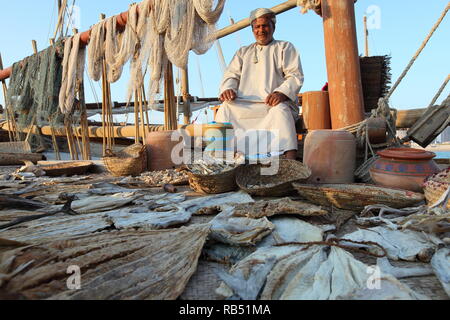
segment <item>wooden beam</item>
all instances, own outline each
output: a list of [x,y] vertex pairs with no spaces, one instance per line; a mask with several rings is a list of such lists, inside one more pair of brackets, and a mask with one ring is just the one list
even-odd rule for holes
[[[250,26],[251,22],[249,18],[246,18],[230,26],[224,28],[217,31],[215,35],[216,39],[219,39],[229,35]],[[277,15],[287,11],[296,7],[297,5],[297,0],[289,0],[271,8],[272,11]]]

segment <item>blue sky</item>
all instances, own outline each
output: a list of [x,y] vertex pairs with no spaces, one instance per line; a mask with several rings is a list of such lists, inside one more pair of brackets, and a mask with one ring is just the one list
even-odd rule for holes
[[[367,14],[374,29],[370,30],[369,43],[371,55],[392,55],[392,74],[393,82],[397,79],[427,35],[447,4],[448,0],[429,0],[425,2],[418,0],[358,0],[355,6],[359,49],[361,55],[364,49],[363,26],[363,15]],[[37,40],[39,51],[48,45],[48,40],[52,35],[56,20],[56,0],[23,0],[20,5],[13,1],[0,0],[2,17],[0,21],[0,49],[5,67],[27,56],[32,53],[31,40]],[[428,105],[450,71],[450,12],[391,99],[391,107],[401,109],[422,108]],[[322,19],[312,11],[302,16],[298,7],[278,16],[277,30],[274,38],[292,42],[300,51],[305,77],[305,82],[302,91],[320,90],[327,80],[324,47]],[[201,96],[203,91],[207,97],[216,97],[222,74],[215,46],[209,52],[201,56],[191,53],[189,66],[191,95]],[[77,0],[76,4],[81,8],[81,31],[86,30],[98,21],[100,12],[110,16],[126,10],[132,1],[126,0]],[[272,7],[282,2],[277,0],[227,0],[223,14],[218,24],[218,29],[229,25],[230,16],[236,21],[246,18],[251,10],[258,7]],[[249,27],[237,33],[220,40],[227,64],[231,59],[240,45],[248,45],[254,40]],[[128,78],[126,72],[118,83],[112,84],[113,101],[124,101]],[[86,93],[88,102],[95,102],[96,98],[87,82]],[[441,102],[450,92],[450,84],[437,101]],[[101,97],[99,85],[94,84],[97,95]],[[201,86],[198,69],[200,68],[203,82]],[[0,103],[4,105],[3,94],[0,94]]]

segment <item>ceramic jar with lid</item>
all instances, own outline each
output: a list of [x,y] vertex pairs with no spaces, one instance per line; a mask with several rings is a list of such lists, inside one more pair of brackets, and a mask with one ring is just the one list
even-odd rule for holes
[[423,192],[423,183],[426,178],[438,172],[439,168],[433,159],[436,155],[435,153],[420,149],[408,148],[388,148],[377,153],[380,157],[373,165],[370,170],[370,174],[372,179],[376,184],[388,187],[398,188],[418,192]]

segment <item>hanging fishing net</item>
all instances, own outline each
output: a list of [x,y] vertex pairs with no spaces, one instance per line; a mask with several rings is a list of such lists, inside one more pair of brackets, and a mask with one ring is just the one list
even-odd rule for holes
[[58,41],[55,45],[48,48],[13,65],[12,72],[10,79],[7,99],[9,103],[18,117],[17,122],[18,128],[22,129],[34,124],[41,126],[47,125],[50,122],[60,121],[62,119],[58,115],[58,96],[60,91],[62,75],[62,68],[63,46],[62,41]]
[[92,28],[90,47],[88,53],[89,74],[95,80],[99,80],[102,61],[103,56],[106,62],[107,78],[110,83],[119,80],[124,65],[130,61],[130,80],[127,95],[128,102],[134,93],[143,87],[145,74],[149,75],[149,99],[152,104],[155,97],[159,92],[169,61],[178,67],[183,68],[187,65],[190,49],[198,54],[202,54],[209,50],[214,41],[215,26],[224,8],[225,0],[145,0],[137,4],[131,5],[128,14],[128,20],[124,30],[120,30],[116,27],[117,18],[113,17],[101,22]]

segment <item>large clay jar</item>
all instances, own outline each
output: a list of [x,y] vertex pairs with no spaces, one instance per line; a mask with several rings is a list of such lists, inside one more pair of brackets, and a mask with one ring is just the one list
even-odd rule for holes
[[179,135],[174,135],[175,131],[163,131],[159,132],[151,132],[147,134],[146,144],[147,150],[148,167],[149,171],[157,171],[175,168],[177,164],[181,164],[183,160],[183,142]]
[[303,162],[311,169],[312,173],[307,183],[325,184],[346,183],[350,183],[354,182],[354,174],[356,162],[356,141],[354,136],[350,133],[346,131],[336,130],[316,130],[308,132],[305,141]]
[[438,172],[439,168],[436,163],[432,160],[436,155],[435,153],[420,149],[406,148],[391,148],[378,152],[379,158],[373,165],[370,170],[370,174],[372,179],[376,184],[388,187],[398,188],[418,192],[423,192],[422,184],[426,178]]

